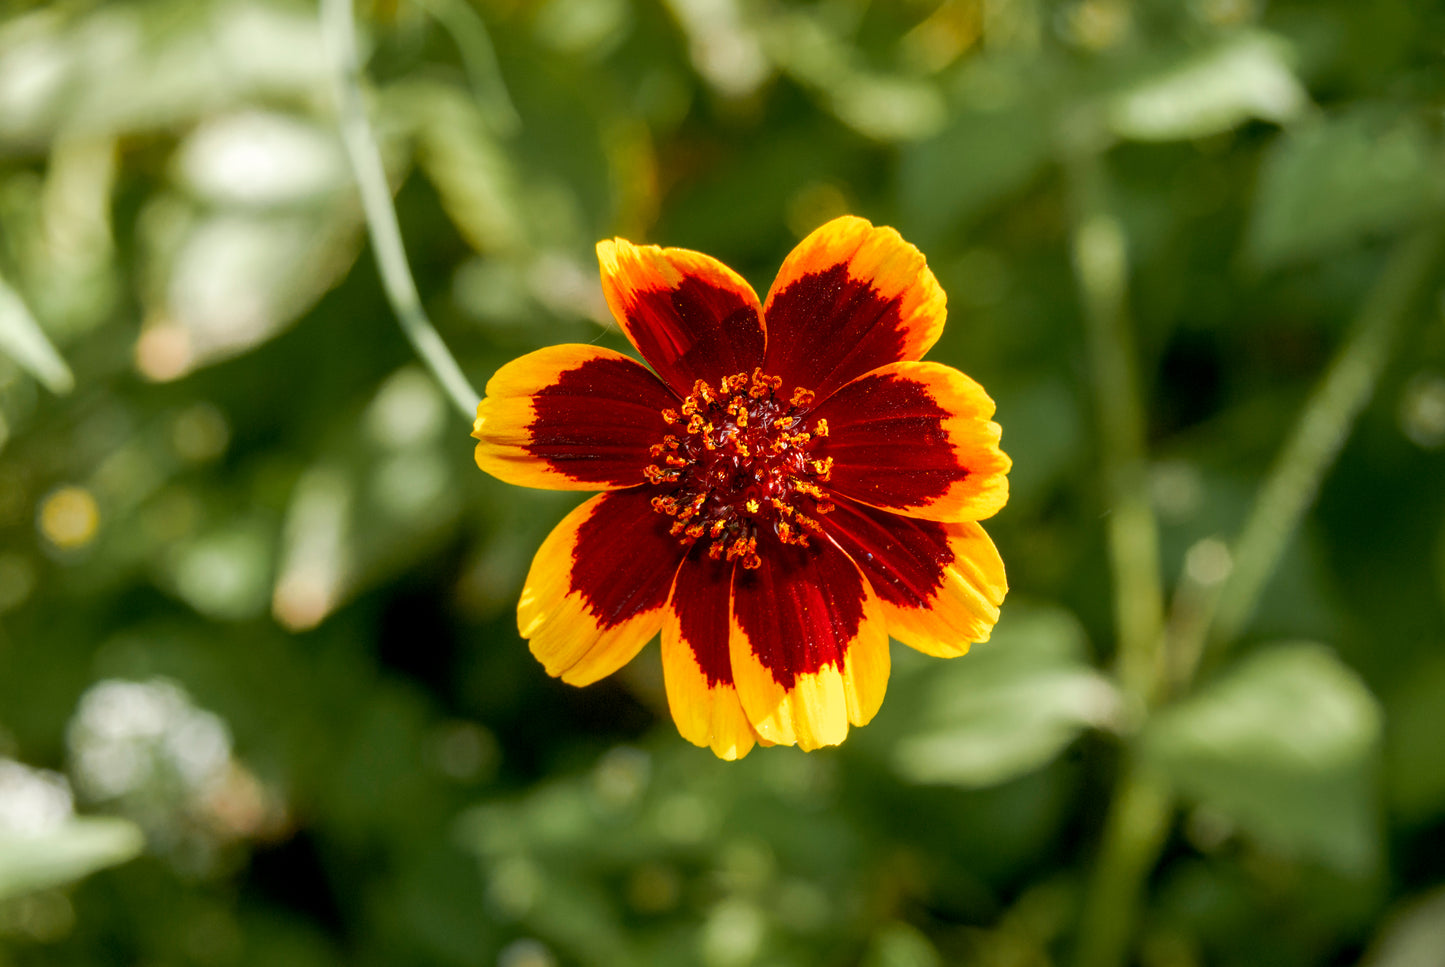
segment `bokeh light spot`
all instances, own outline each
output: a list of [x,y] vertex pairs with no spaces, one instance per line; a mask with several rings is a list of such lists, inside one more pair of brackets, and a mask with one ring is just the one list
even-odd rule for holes
[[100,510],[94,497],[87,489],[76,486],[65,486],[54,491],[43,500],[39,514],[39,528],[45,539],[55,547],[66,550],[78,549],[87,545],[96,537],[100,523]]

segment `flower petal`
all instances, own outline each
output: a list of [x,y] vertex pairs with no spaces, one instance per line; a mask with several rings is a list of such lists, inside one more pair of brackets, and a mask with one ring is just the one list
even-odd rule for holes
[[546,538],[534,559],[518,604],[518,629],[549,674],[579,686],[597,681],[626,664],[660,630],[665,607],[683,551],[668,533],[669,519],[653,511],[645,488],[593,496],[569,514]]
[[710,560],[706,553],[706,543],[697,543],[679,570],[673,590],[671,605],[664,617],[661,648],[665,686],[672,715],[682,736],[695,745],[709,747],[721,758],[732,760],[747,755],[757,740],[743,710],[733,681],[729,651],[729,624],[733,563]]
[[992,541],[977,522],[943,523],[904,517],[846,500],[837,500],[834,511],[819,518],[827,535],[856,563],[877,594],[891,636],[923,652],[940,657],[953,657],[967,653],[970,643],[987,641],[1008,588],[1003,563]]
[[946,321],[945,295],[919,251],[891,228],[875,227],[863,219],[847,215],[828,222],[806,237],[785,260],[763,306],[768,335],[766,370],[783,378],[785,385],[812,389],[821,400],[841,385],[866,372],[895,361],[920,359],[937,340]]
[[762,363],[764,339],[761,310],[756,293],[743,278],[714,258],[685,249],[638,246],[619,238],[597,244],[604,293],[611,310],[633,345],[664,381],[682,396],[690,392],[697,378],[716,382],[721,377],[751,370]]
[[668,430],[660,411],[678,402],[662,383],[634,359],[604,348],[582,345],[559,345],[532,352],[501,367],[487,384],[485,397],[479,405],[472,436],[479,440],[474,455],[479,468],[508,483],[539,488],[597,490],[635,486],[644,482],[643,468],[650,462],[649,447],[659,442]]
[[735,570],[729,654],[737,691],[748,717],[761,739],[777,744],[795,744],[806,750],[842,742],[850,724],[865,725],[881,705],[891,664],[884,621],[874,592],[851,561],[827,541],[813,540],[807,548],[784,544],[765,532],[759,534],[760,568]]
[[954,368],[931,362],[901,362],[881,367],[849,383],[816,409],[815,414],[828,422],[829,435],[817,452],[834,459],[828,487],[835,493],[903,515],[955,521],[987,519],[1007,502],[1010,459],[999,449],[1000,427],[990,420],[995,406],[981,386]]

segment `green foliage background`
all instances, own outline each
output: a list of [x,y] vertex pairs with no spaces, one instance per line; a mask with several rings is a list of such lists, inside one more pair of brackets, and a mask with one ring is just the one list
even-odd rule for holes
[[875,722],[833,751],[759,750],[734,765],[684,743],[669,722],[655,647],[611,680],[581,691],[547,679],[516,634],[512,609],[533,549],[576,498],[502,486],[472,465],[469,427],[412,356],[381,290],[338,124],[318,10],[299,0],[8,0],[0,14],[0,964],[845,965],[1436,965],[1445,942],[1445,321],[1436,235],[1445,198],[1445,9],[1424,0],[906,0],[379,0],[358,10],[367,99],[421,300],[475,384],[517,354],[567,340],[623,347],[600,296],[592,244],[614,234],[708,251],[764,290],[795,240],[845,210],[891,225],[924,250],[950,298],[950,323],[932,358],[960,366],[992,392],[1014,467],[1010,505],[990,523],[1013,586],[994,640],[947,664],[896,649],[889,696]]

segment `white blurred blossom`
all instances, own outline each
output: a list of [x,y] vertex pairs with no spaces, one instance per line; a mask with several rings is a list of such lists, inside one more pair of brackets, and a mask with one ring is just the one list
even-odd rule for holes
[[224,777],[231,760],[231,736],[225,723],[213,713],[197,707],[177,684],[160,679],[143,682],[107,680],[95,684],[82,698],[69,726],[68,737],[75,777],[82,794],[98,801],[117,798],[155,786],[178,782],[182,794],[199,795]]
[[36,769],[7,758],[0,758],[0,833],[31,835],[44,833],[59,827],[74,814],[71,790],[64,776],[49,770]]

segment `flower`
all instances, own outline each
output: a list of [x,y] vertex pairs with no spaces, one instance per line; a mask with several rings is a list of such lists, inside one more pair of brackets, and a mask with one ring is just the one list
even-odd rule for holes
[[1009,458],[999,449],[993,402],[979,385],[953,367],[919,360],[937,340],[945,322],[945,296],[920,252],[893,230],[843,216],[813,231],[786,259],[764,303],[738,274],[703,253],[613,240],[597,245],[605,296],[624,333],[651,369],[620,353],[587,344],[541,348],[502,367],[488,383],[474,426],[477,465],[505,482],[532,487],[606,491],[577,506],[546,538],[533,561],[518,606],[519,630],[549,674],[581,686],[626,665],[659,630],[668,703],[682,736],[728,760],[745,755],[756,742],[815,748],[842,742],[850,726],[867,724],[881,704],[890,672],[889,635],[929,655],[955,657],[989,636],[1007,588],[1002,560],[979,523],[1006,504]]

